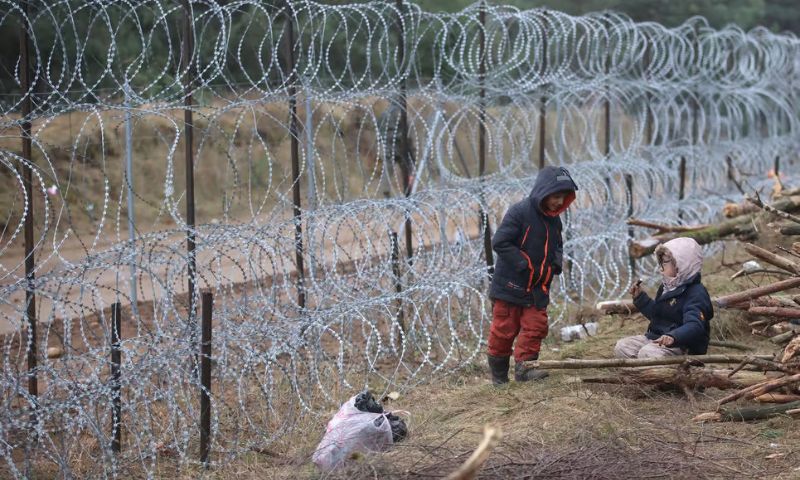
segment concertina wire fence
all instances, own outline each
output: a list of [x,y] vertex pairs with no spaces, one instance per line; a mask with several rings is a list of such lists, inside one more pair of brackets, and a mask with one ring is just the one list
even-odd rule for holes
[[[581,190],[565,221],[567,270],[554,284],[550,323],[558,323],[587,301],[622,296],[634,275],[652,272],[652,261],[629,262],[627,217],[680,219],[687,224],[712,221],[733,186],[730,176],[765,178],[766,170],[794,165],[798,143],[798,39],[764,30],[712,29],[699,17],[673,29],[608,12],[575,17],[558,12],[476,4],[458,13],[431,13],[401,1],[332,6],[305,1],[273,1],[3,1],[0,25],[25,37],[16,66],[5,66],[12,92],[2,97],[0,152],[8,201],[0,243],[0,306],[4,329],[0,400],[0,448],[6,473],[19,478],[39,471],[65,477],[159,476],[166,461],[178,467],[198,464],[201,379],[197,367],[201,290],[214,294],[209,460],[218,466],[291,433],[307,417],[336,405],[358,388],[405,390],[479,360],[489,323],[486,241],[510,204],[526,196],[541,164],[568,166]],[[112,363],[112,337],[118,334],[117,359]],[[153,157],[148,176],[139,171]],[[27,254],[19,254],[27,231]]]

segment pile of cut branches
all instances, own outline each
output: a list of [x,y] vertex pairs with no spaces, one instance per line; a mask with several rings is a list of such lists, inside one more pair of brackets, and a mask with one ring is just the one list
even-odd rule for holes
[[[768,337],[776,347],[775,353],[767,356],[745,355],[733,370],[711,370],[702,364],[703,357],[688,357],[677,369],[664,367],[626,371],[615,377],[602,377],[584,380],[607,383],[636,383],[680,388],[693,400],[692,390],[700,386],[736,391],[718,401],[718,410],[697,415],[696,421],[754,420],[779,415],[792,415],[800,418],[800,296],[786,293],[800,287],[800,242],[794,242],[790,248],[776,247],[772,252],[751,243],[744,243],[743,249],[754,258],[744,263],[730,279],[745,278],[752,280],[768,275],[773,280],[765,285],[757,285],[732,294],[713,297],[716,309],[731,309],[745,312],[753,335]],[[741,238],[754,238],[756,222],[778,217],[780,223],[766,223],[784,235],[800,235],[800,217],[790,213],[800,209],[800,189],[785,191],[781,187],[770,204],[764,203],[758,195],[744,195],[743,203],[726,205],[724,213],[727,219],[715,225],[678,226],[657,224],[630,218],[629,224],[655,229],[655,235],[631,243],[631,256],[637,258],[651,253],[658,244],[680,236],[690,237],[703,244],[734,234]],[[605,314],[628,315],[638,312],[631,301],[600,302],[596,308]],[[731,406],[727,404],[750,400],[751,404]]]

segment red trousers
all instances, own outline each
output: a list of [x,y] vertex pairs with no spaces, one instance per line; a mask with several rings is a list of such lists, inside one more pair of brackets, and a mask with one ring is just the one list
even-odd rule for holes
[[[538,358],[541,342],[548,334],[548,319],[546,310],[539,310],[534,307],[525,307],[516,305],[500,300],[495,300],[493,310],[493,316],[489,333],[488,352],[491,356],[506,357],[511,356],[513,347],[513,354],[516,362],[524,361]],[[513,344],[516,337],[516,345]]]

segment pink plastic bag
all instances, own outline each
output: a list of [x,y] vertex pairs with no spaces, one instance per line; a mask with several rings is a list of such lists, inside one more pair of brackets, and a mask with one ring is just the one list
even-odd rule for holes
[[338,412],[328,423],[325,435],[313,455],[312,460],[322,471],[330,471],[343,463],[353,452],[374,452],[387,450],[393,443],[391,426],[389,421],[385,419],[376,427],[376,419],[384,416],[388,413],[373,413],[360,411],[355,406],[355,395],[341,406]]

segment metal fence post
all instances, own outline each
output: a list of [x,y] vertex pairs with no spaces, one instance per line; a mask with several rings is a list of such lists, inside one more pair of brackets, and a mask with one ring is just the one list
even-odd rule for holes
[[[480,55],[479,74],[480,84],[479,123],[479,178],[482,185],[486,166],[486,91],[485,87],[486,71],[486,2],[482,1],[479,13],[480,31]],[[484,200],[483,188],[480,188],[480,199],[481,203],[479,215],[479,228],[483,228],[484,236],[484,246],[485,258],[487,266],[487,272],[490,277],[493,273],[494,265],[493,252],[491,243],[492,233],[488,214],[483,206]]]
[[[136,232],[135,231],[135,219],[132,162],[132,118],[130,100],[130,87],[126,82],[125,89],[125,165],[126,176],[128,228],[130,245],[133,249]],[[132,256],[130,267],[130,295],[133,315],[137,317],[138,307],[136,279],[136,265],[135,256]]]
[[184,92],[184,131],[186,199],[186,206],[188,273],[188,288],[189,308],[188,315],[192,350],[194,350],[197,342],[197,331],[195,305],[196,275],[196,259],[194,179],[193,132],[193,116],[192,109],[193,103],[192,92],[194,81],[194,56],[193,28],[189,0],[182,0],[183,10],[183,41],[182,58],[185,69]]
[[397,320],[403,332],[406,332],[403,305],[399,295],[402,293],[402,284],[400,276],[399,253],[399,246],[398,237],[396,232],[390,231],[389,235],[390,239],[391,256],[390,259],[392,272],[395,282],[395,290],[398,295],[397,304],[398,311],[397,316]]
[[286,16],[286,61],[289,74],[288,87],[290,122],[290,133],[293,188],[293,216],[295,228],[295,256],[297,273],[298,297],[298,305],[303,310],[306,305],[306,295],[304,283],[305,275],[303,253],[302,224],[299,153],[299,129],[297,113],[297,81],[298,77],[295,70],[293,17],[287,5]]
[[211,292],[202,292],[201,296],[202,306],[202,329],[200,358],[201,380],[200,419],[200,460],[205,469],[209,467],[210,441],[211,398],[210,397],[211,387],[212,323],[213,297]]
[[30,41],[27,27],[29,2],[23,1],[20,6],[23,16],[20,23],[19,37],[20,61],[20,78],[22,93],[24,97],[22,103],[22,159],[20,166],[22,171],[23,185],[27,202],[24,221],[24,242],[26,286],[26,312],[28,333],[27,346],[28,392],[34,400],[31,415],[31,426],[35,427],[38,422],[37,412],[38,404],[37,348],[37,324],[35,302],[35,277],[34,232],[33,228],[34,216],[32,180],[32,124],[31,120],[33,87],[31,79],[29,45]]
[[[546,164],[546,111],[547,97],[546,92],[547,86],[543,81],[542,85],[543,93],[540,100],[539,121],[539,151],[538,166],[541,170]],[[548,59],[547,57],[548,49],[547,24],[545,20],[545,29],[543,33],[542,44],[542,69],[541,76],[544,77],[547,72],[548,64]],[[547,20],[547,11],[543,15]]]
[[[411,174],[413,171],[413,165],[409,154],[408,143],[407,93],[405,73],[406,63],[405,32],[403,16],[405,11],[404,4],[404,0],[395,0],[396,6],[398,13],[398,27],[397,31],[398,43],[398,57],[400,66],[402,70],[403,77],[399,85],[399,100],[400,106],[399,137],[398,141],[401,161],[401,169],[403,180],[404,193],[407,198],[411,193]],[[405,223],[405,238],[407,262],[411,265],[413,254],[413,246],[412,242],[413,238],[410,214],[407,211]]]
[[113,437],[111,446],[114,453],[119,453],[121,450],[121,430],[122,426],[121,417],[121,304],[119,302],[112,304],[111,352],[111,380],[112,402],[112,431]]
[[[634,184],[632,175],[628,173],[624,175],[628,202],[628,206],[627,215],[629,219],[633,216],[634,210]],[[629,264],[632,277],[636,275],[637,267],[635,258],[629,255]],[[629,226],[628,231],[628,238],[629,246],[634,240],[634,230],[632,226]],[[632,282],[633,278],[631,278]]]
[[[610,95],[611,91],[607,82],[606,85],[606,91],[604,109],[605,140],[604,151],[607,160],[610,154],[611,134]],[[609,35],[608,39],[607,52],[604,59],[604,72],[607,79],[610,72],[611,52],[611,40]],[[610,27],[610,21],[605,14],[603,18],[607,27]]]

